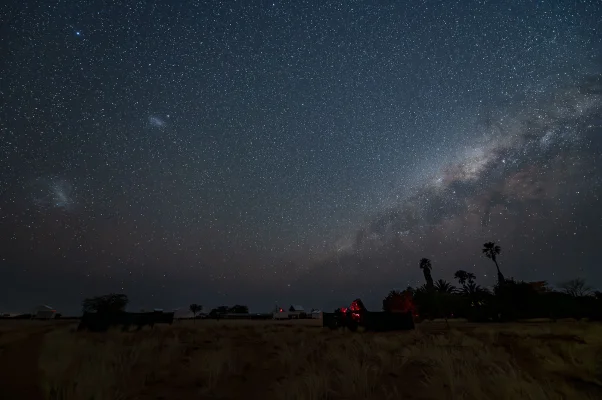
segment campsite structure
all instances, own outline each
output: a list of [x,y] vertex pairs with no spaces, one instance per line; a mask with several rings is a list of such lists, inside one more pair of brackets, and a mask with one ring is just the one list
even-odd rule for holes
[[378,331],[413,330],[415,326],[412,312],[408,310],[403,311],[401,310],[376,312],[368,311],[360,299],[355,299],[350,306],[337,309],[334,313],[323,313],[323,327],[328,327],[331,329],[345,328],[351,331],[357,331],[360,326],[365,330]]
[[33,319],[53,319],[55,318],[57,313],[56,311],[53,307],[46,305],[38,305],[40,306],[35,307],[32,313],[31,314]]
[[284,319],[298,319],[307,318],[307,313],[303,307],[299,305],[291,305],[287,311],[280,307],[276,307],[276,309],[273,313],[273,319],[279,320]]

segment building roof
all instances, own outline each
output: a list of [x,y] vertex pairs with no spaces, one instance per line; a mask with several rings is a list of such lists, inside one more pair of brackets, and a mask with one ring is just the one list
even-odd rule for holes
[[303,307],[299,305],[292,305],[292,306],[295,312],[296,311],[305,311]]

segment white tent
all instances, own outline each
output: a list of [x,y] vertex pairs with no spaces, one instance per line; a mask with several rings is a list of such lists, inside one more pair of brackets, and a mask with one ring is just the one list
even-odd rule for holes
[[38,319],[51,319],[55,318],[56,314],[56,310],[53,308],[47,305],[40,305],[35,308],[34,309],[32,313],[33,318]]

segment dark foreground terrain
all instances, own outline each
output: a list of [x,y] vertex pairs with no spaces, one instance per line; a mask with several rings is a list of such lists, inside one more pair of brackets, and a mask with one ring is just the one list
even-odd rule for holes
[[135,332],[110,331],[106,333],[75,332],[77,322],[1,321],[0,329],[0,399],[84,399],[88,400],[153,399],[476,399],[602,399],[602,325],[582,322],[533,323],[484,325],[452,322],[449,328],[443,322],[425,322],[418,325],[416,331],[392,333],[353,333],[319,328],[320,320],[287,322],[261,321],[185,321]]

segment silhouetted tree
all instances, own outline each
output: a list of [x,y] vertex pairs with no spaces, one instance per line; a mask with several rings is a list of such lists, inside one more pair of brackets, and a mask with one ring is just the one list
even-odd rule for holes
[[423,294],[428,292],[429,290],[427,285],[425,284],[424,284],[414,289],[414,294]]
[[454,279],[458,280],[459,283],[463,286],[464,286],[468,278],[467,279],[468,272],[467,272],[463,270],[459,270],[454,273]]
[[194,319],[195,321],[196,319],[197,313],[199,313],[201,312],[203,308],[202,305],[201,305],[194,303],[190,305],[189,310],[193,313]]
[[219,307],[212,309],[209,314],[210,317],[213,318],[219,319],[221,316],[228,313],[230,309],[230,307],[226,306],[219,306]]
[[497,271],[498,283],[504,283],[505,280],[503,275],[500,270],[499,266],[497,262],[497,257],[501,252],[501,247],[497,245],[493,242],[486,242],[483,246],[482,252],[486,257],[490,259],[495,263]]
[[383,301],[383,311],[392,312],[411,312],[414,316],[416,313],[416,307],[413,300],[413,295],[411,291],[405,290],[402,292],[396,290],[392,290]]
[[477,284],[473,281],[474,282],[469,282],[463,286],[461,293],[466,295],[470,297],[483,293],[489,293],[487,289],[483,288],[479,285]]
[[248,306],[242,305],[235,305],[229,309],[229,312],[232,313],[236,313],[245,314],[249,313],[249,309]]
[[391,290],[385,298],[382,303],[383,307],[382,306],[383,311],[390,311],[392,310],[394,305],[392,301],[392,300],[397,298],[397,297],[401,296],[401,292],[397,290]]
[[457,270],[454,275],[454,279],[458,280],[459,283],[463,286],[465,285],[467,281],[470,283],[474,282],[474,281],[477,277],[472,273],[462,270]]
[[419,265],[420,269],[422,269],[426,283],[427,289],[431,290],[432,289],[434,288],[434,284],[433,279],[431,273],[432,267],[431,262],[430,260],[426,258],[422,258],[420,261]]
[[220,306],[215,309],[218,315],[219,314],[227,314],[229,312],[230,308],[229,306]]
[[437,311],[435,295],[437,294],[434,289],[430,289],[427,284],[424,284],[414,290],[413,294],[413,298],[418,309],[419,314],[421,319],[432,319],[437,317]]
[[114,313],[124,311],[126,306],[129,302],[127,295],[123,294],[112,294],[105,295],[91,298],[86,298],[82,303],[83,311],[88,313],[92,312],[101,313]]
[[456,288],[450,283],[442,279],[440,279],[434,284],[435,288],[438,292],[445,293],[451,293],[455,292]]
[[592,288],[586,284],[585,280],[581,278],[577,278],[562,283],[558,286],[566,293],[574,297],[579,297],[586,296],[591,293]]

